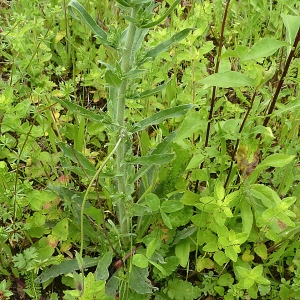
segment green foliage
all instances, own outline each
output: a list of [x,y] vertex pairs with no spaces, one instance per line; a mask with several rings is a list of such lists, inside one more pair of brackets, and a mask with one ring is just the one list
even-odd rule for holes
[[299,299],[300,265],[299,238],[300,232],[299,213],[299,61],[298,57],[300,36],[299,5],[298,1],[180,1],[126,0],[90,2],[57,0],[46,2],[20,0],[1,3],[1,17],[0,154],[0,276],[7,279],[0,282],[0,299],[21,298],[16,293],[26,293],[29,299],[150,299],[196,299],[206,297],[230,299]]

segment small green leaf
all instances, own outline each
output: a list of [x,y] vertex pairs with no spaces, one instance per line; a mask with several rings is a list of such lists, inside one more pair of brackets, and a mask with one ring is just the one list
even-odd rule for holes
[[218,244],[214,242],[209,242],[211,243],[207,243],[203,248],[204,251],[210,252],[214,252],[218,250]]
[[58,222],[54,228],[53,227],[52,232],[53,236],[54,236],[63,241],[66,240],[67,240],[69,234],[68,225],[68,219],[65,218]]
[[189,239],[183,239],[185,240],[181,240],[175,247],[175,254],[176,256],[179,260],[180,265],[184,268],[186,267],[189,259],[190,249],[190,243]]
[[132,259],[132,261],[133,265],[134,265],[140,268],[147,268],[148,266],[148,260],[144,255],[140,254],[135,254]]
[[246,278],[250,277],[251,271],[248,269],[244,267],[238,266],[236,268],[238,272],[242,278]]
[[152,240],[151,240],[149,244],[147,246],[146,253],[146,257],[149,258],[151,257],[160,244],[160,241],[158,239],[154,239]]
[[241,202],[240,204],[240,208],[242,221],[242,225],[243,227],[242,232],[244,232],[248,234],[249,235],[252,229],[253,223],[253,215],[251,207],[246,201],[245,197]]
[[187,104],[179,106],[173,108],[169,108],[161,111],[135,124],[132,130],[130,130],[131,133],[135,133],[142,130],[146,129],[148,126],[153,125],[159,124],[165,120],[167,119],[181,116],[187,113],[187,111],[193,107],[193,105]]
[[233,246],[229,246],[225,248],[225,253],[228,258],[235,262],[237,261],[238,256],[236,251]]
[[161,216],[165,225],[170,229],[173,229],[172,225],[168,216],[161,210],[161,212],[160,210]]
[[145,196],[145,201],[149,208],[154,212],[158,211],[160,207],[160,200],[157,195],[153,194],[154,193],[150,193]]
[[219,180],[216,181],[214,192],[215,196],[215,198],[218,200],[223,200],[225,196],[225,190],[223,186]]
[[108,251],[103,255],[97,265],[97,267],[95,273],[95,277],[96,281],[101,280],[107,280],[109,277],[109,273],[108,269],[112,261],[113,256],[113,252],[112,251]]
[[218,263],[220,266],[223,265],[229,261],[228,257],[226,255],[223,251],[217,251],[213,254],[215,255],[213,256],[216,263]]
[[166,213],[171,213],[180,210],[184,207],[183,203],[180,202],[175,200],[166,200],[168,201],[164,201],[161,205],[161,210],[165,212]]
[[257,255],[263,259],[267,259],[268,258],[268,254],[266,245],[264,244],[258,244],[254,247],[254,251]]
[[236,87],[253,86],[254,84],[254,80],[249,77],[245,74],[234,71],[226,71],[228,72],[220,73],[216,73],[209,76],[201,80],[200,79],[200,83],[205,84],[209,86],[224,87],[222,88]]

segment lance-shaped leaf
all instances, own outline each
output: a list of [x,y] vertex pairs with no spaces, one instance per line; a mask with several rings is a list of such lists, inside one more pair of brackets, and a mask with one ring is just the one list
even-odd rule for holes
[[69,158],[70,159],[75,163],[79,165],[82,170],[82,172],[87,174],[88,176],[92,177],[95,175],[96,171],[96,169],[92,163],[80,152],[65,144],[61,142],[58,143],[58,144],[61,149],[62,149],[64,156]]
[[[67,274],[79,269],[78,263],[76,259],[69,259],[71,260],[66,260],[61,263],[57,265],[54,265],[48,269],[44,270],[34,281],[37,283],[42,283],[52,278],[55,278],[62,274]],[[83,268],[85,268],[92,267],[97,265],[99,260],[98,258],[84,258],[82,259],[83,263]]]
[[153,154],[153,155],[138,157],[131,157],[128,159],[126,159],[126,163],[131,164],[147,165],[151,165],[155,164],[159,165],[167,163],[174,157],[174,154]]
[[167,119],[170,118],[178,117],[184,115],[189,109],[193,107],[194,106],[190,104],[187,104],[179,106],[173,108],[169,108],[165,110],[163,110],[139,122],[135,124],[133,128],[130,132],[133,133],[146,129],[148,126],[158,124]]
[[209,86],[223,87],[224,88],[234,87],[253,86],[254,84],[254,80],[250,78],[246,75],[245,74],[234,71],[228,71],[226,72],[213,74],[201,80],[200,81],[200,82]]
[[74,12],[75,9],[85,23],[102,43],[110,46],[113,47],[113,45],[108,41],[106,32],[101,28],[100,28],[90,15],[82,5],[76,0],[71,0],[68,4],[69,12],[74,18],[79,19]]
[[86,109],[72,102],[62,100],[56,97],[52,97],[52,99],[60,104],[64,107],[68,109],[69,111],[75,115],[80,115],[90,120],[96,121],[96,122],[108,124],[112,124],[111,120],[107,114],[101,111],[99,111],[96,113]]
[[141,25],[140,27],[143,28],[150,28],[155,26],[159,24],[165,19],[166,19],[169,14],[174,10],[177,5],[181,0],[175,0],[172,5],[168,8],[164,15],[157,20],[146,24]]
[[146,98],[150,96],[154,95],[160,92],[165,89],[165,88],[170,81],[171,79],[166,82],[156,87],[157,88],[147,90],[139,94],[136,94],[130,97],[129,99],[139,99]]
[[276,52],[277,50],[283,46],[287,46],[288,45],[286,42],[280,41],[274,38],[270,38],[266,37],[261,39],[256,43],[254,45],[250,50],[248,53],[244,53],[241,57],[241,61],[244,61],[255,60],[270,56]]
[[189,33],[193,30],[195,30],[192,28],[187,28],[175,34],[169,39],[159,44],[153,48],[147,51],[145,55],[139,63],[138,61],[138,65],[140,65],[147,61],[148,59],[153,60],[161,53],[169,49],[170,46],[174,43],[178,42],[188,36]]

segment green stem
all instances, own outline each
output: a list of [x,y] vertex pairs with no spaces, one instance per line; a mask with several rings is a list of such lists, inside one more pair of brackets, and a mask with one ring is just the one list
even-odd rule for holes
[[81,212],[81,216],[80,220],[81,224],[81,241],[80,252],[80,256],[81,258],[83,253],[84,227],[84,209],[87,198],[88,195],[94,182],[95,182],[101,172],[107,163],[114,154],[116,152],[125,136],[125,133],[121,131],[119,138],[115,146],[111,152],[106,158],[101,165],[91,180],[87,189],[85,193],[84,198],[82,203]]
[[[129,223],[129,219],[126,213],[125,194],[126,196],[126,184],[127,180],[126,175],[126,168],[123,162],[125,154],[125,140],[122,140],[117,150],[116,155],[116,170],[117,174],[121,174],[123,175],[116,178],[119,197],[117,205],[117,214],[120,226],[121,235],[123,236],[123,241],[124,245],[129,245],[129,236],[130,230]],[[126,41],[124,50],[122,52],[121,69],[123,75],[127,73],[132,67],[134,60],[134,40],[137,28],[134,23],[131,22],[128,27]],[[129,82],[127,78],[123,78],[122,82],[117,92],[117,97],[112,101],[116,101],[114,107],[116,107],[115,120],[118,125],[122,128],[125,128],[125,100],[126,100],[125,96],[128,89]],[[138,8],[132,8],[131,14],[131,18],[135,19],[138,12]]]

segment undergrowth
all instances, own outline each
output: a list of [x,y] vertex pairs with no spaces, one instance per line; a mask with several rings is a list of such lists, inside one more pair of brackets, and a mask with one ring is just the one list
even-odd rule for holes
[[299,50],[300,30],[299,1],[220,1],[155,1],[151,0],[81,1],[52,0],[48,1],[1,1],[1,8],[0,153],[0,299],[166,299],[299,299],[300,266],[299,237],[300,172],[299,165]]

